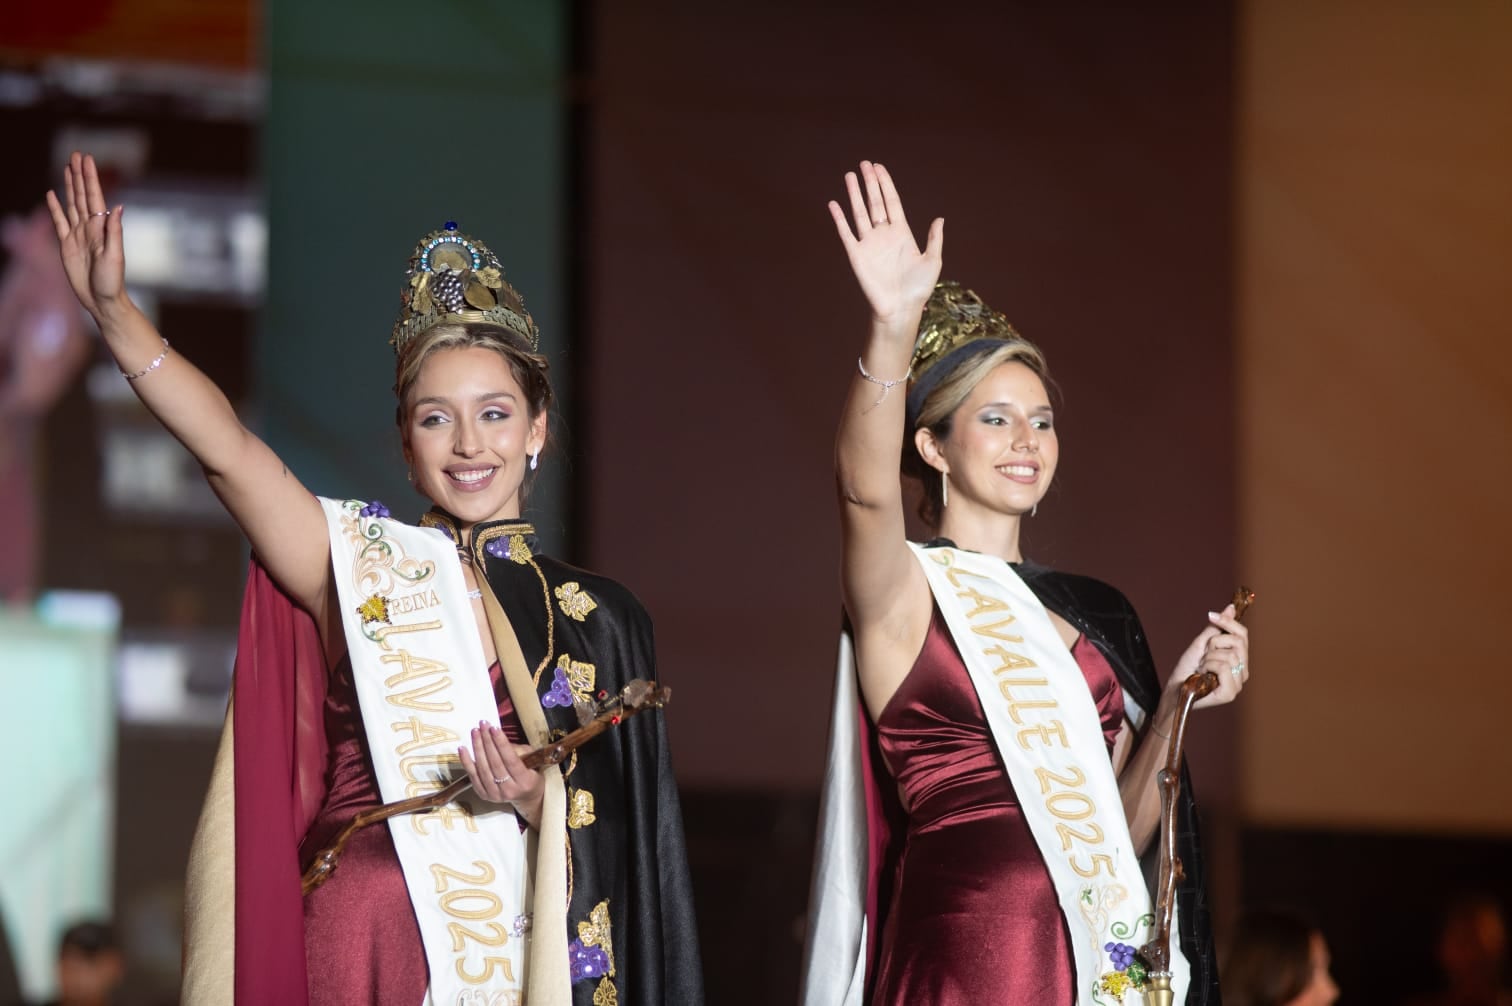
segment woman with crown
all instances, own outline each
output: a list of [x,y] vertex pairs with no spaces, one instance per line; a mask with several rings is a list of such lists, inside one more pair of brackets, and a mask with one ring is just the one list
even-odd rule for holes
[[[650,619],[633,596],[617,583],[543,555],[521,509],[546,439],[552,392],[533,322],[487,246],[450,226],[424,238],[412,256],[395,334],[399,431],[414,487],[434,504],[417,528],[392,519],[381,503],[317,499],[237,417],[220,389],[168,344],[131,302],[124,288],[121,208],[106,206],[93,160],[74,153],[64,174],[64,201],[47,195],[69,280],[140,399],[201,463],[213,488],[250,540],[254,555],[244,606],[230,713],[189,867],[184,1002],[593,1005],[702,1002],[701,976],[680,814],[661,716],[636,716],[549,769],[529,770],[520,755],[573,729],[575,714],[655,671]],[[354,815],[382,803],[433,793],[464,772],[473,784],[469,797],[356,832],[328,880],[304,896],[300,872]]]
[[[1232,608],[1211,615],[1161,688],[1134,610],[1116,589],[1089,578],[1059,573],[1023,559],[1020,528],[1051,485],[1059,454],[1044,356],[969,290],[939,282],[944,221],[935,219],[921,253],[885,168],[865,162],[846,178],[852,219],[833,201],[829,208],[873,317],[839,427],[836,464],[842,516],[842,585],[849,628],[842,643],[804,975],[805,1004],[1080,1004],[1143,1001],[1150,968],[1137,949],[1149,938],[1153,907],[1139,864],[1157,829],[1160,808],[1157,784],[1181,681],[1199,671],[1217,671],[1222,685],[1199,705],[1232,701],[1246,680],[1247,634]],[[1196,819],[1188,795],[1180,808],[1178,849],[1187,874],[1178,894],[1179,947],[1172,947],[1169,980],[1180,1003],[1218,1002]],[[923,482],[922,517],[939,535],[925,546],[907,542],[899,468]]]

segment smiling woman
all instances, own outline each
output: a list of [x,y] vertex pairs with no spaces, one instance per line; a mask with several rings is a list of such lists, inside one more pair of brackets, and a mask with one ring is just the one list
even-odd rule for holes
[[[807,1006],[928,1003],[949,1006],[986,1002],[1107,1003],[1146,989],[1151,966],[1135,948],[1151,936],[1152,903],[1137,862],[1155,832],[1160,802],[1156,782],[1181,682],[1198,671],[1218,671],[1222,685],[1200,705],[1232,701],[1246,679],[1247,634],[1231,608],[1212,614],[1161,687],[1134,610],[1117,590],[1093,579],[1051,571],[1023,558],[1020,531],[1050,487],[1060,456],[1044,356],[999,314],[957,283],[940,282],[944,221],[935,220],[921,253],[886,169],[866,162],[846,177],[851,214],[831,202],[830,212],[873,316],[838,432],[836,455],[842,530],[842,591],[849,626],[841,647],[804,981]],[[1181,1004],[1217,1003],[1218,992],[1195,817],[1185,781],[1178,842],[1186,877],[1178,893],[1181,939],[1168,978]],[[939,534],[924,546],[906,541],[899,467],[924,485],[922,516]]]
[[[929,369],[932,380],[919,379],[909,393],[920,403],[913,436],[916,449],[903,451],[903,472],[919,480],[924,490],[919,513],[929,525],[938,527],[947,502],[951,472],[950,455],[964,458],[973,448],[986,451],[989,459],[1000,458],[1013,463],[989,466],[1007,480],[1005,508],[1031,514],[1053,478],[1060,451],[1053,423],[1053,410],[1047,394],[1048,368],[1040,351],[1003,323],[1001,344],[968,355],[956,365]],[[957,284],[942,284],[940,293],[930,300],[940,316],[934,320],[935,327],[950,323],[952,301],[977,309],[983,320],[1001,318]],[[968,419],[955,439],[951,435],[957,413]],[[963,463],[957,468],[957,477],[969,476],[974,467]],[[1027,435],[1025,450],[1013,451],[1014,439]],[[930,332],[932,320],[925,318],[920,325]]]
[[501,339],[498,327],[473,323],[438,325],[419,337],[403,356],[397,388],[404,452],[416,489],[453,514],[468,522],[519,516],[547,434],[547,418],[552,399],[545,357]]
[[[546,439],[552,394],[534,323],[489,247],[450,225],[423,238],[411,256],[394,336],[399,425],[412,481],[434,505],[416,527],[396,521],[382,503],[317,499],[240,420],[221,391],[163,339],[125,293],[121,206],[106,207],[93,159],[74,154],[64,174],[64,200],[47,197],[73,293],[94,317],[125,378],[156,417],[189,448],[254,547],[228,721],[191,857],[186,894],[185,1003],[528,1002],[533,1006],[702,1001],[701,976],[679,806],[660,717],[630,719],[561,765],[532,771],[520,755],[576,727],[580,712],[656,673],[650,618],[624,586],[544,555],[521,507]],[[302,870],[360,811],[441,790],[465,774],[472,791],[455,802],[357,833],[328,881],[303,895]]]

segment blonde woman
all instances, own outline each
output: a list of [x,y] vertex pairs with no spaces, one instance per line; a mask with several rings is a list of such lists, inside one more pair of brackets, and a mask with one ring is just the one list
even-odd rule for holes
[[[842,649],[804,988],[807,1004],[1109,1003],[1146,986],[1148,966],[1135,952],[1148,937],[1152,903],[1138,863],[1158,827],[1156,780],[1180,682],[1200,669],[1217,672],[1222,686],[1201,705],[1233,701],[1246,681],[1248,636],[1231,609],[1211,614],[1161,687],[1136,615],[1119,591],[1093,579],[1051,571],[1024,558],[1020,533],[1053,481],[1060,451],[1044,355],[968,289],[939,282],[945,225],[936,219],[921,252],[887,169],[865,162],[846,178],[851,216],[831,202],[835,225],[873,316],[839,426],[836,460],[842,531],[842,585],[849,630]],[[1170,972],[1180,1003],[1218,1002],[1194,813],[1188,800],[1181,809],[1181,852],[1188,873],[1178,898],[1182,937]],[[923,517],[937,534],[926,546],[907,542],[899,470],[923,482]]]

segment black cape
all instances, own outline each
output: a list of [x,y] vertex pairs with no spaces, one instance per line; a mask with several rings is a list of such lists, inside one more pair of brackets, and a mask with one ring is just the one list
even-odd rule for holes
[[[601,990],[601,978],[573,981],[573,1006],[704,1003],[692,891],[679,800],[670,762],[664,716],[655,711],[635,716],[588,743],[563,764],[568,800],[569,940],[576,939],[596,908],[607,900],[611,931],[614,997]],[[657,680],[651,619],[636,598],[619,583],[541,554],[532,525],[517,520],[477,524],[472,531],[472,562],[484,574],[513,627],[554,735],[576,729],[577,719],[571,704],[554,704],[592,675],[591,696],[616,694],[632,679]],[[456,538],[456,527],[447,515],[433,510],[420,523],[445,529]]]

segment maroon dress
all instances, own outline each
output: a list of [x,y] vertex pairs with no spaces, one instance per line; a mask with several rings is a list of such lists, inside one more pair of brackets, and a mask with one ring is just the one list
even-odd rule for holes
[[[430,978],[417,922],[387,823],[359,830],[343,851],[338,868],[327,881],[304,898],[304,912],[309,1002],[314,1006],[360,1003],[418,1006],[424,999]],[[349,661],[344,661],[331,676],[324,712],[329,749],[327,798],[299,849],[303,866],[358,813],[382,802],[370,758]],[[523,743],[524,734],[506,692],[497,662],[490,669],[503,730],[513,744]]]
[[[895,781],[907,816],[906,833],[881,937],[873,1003],[945,1006],[1011,1003],[1066,1004],[1074,1003],[1074,963],[1055,889],[999,755],[974,686],[938,608],[917,661],[876,721],[878,744]],[[1072,649],[1098,710],[1110,753],[1124,717],[1122,690],[1112,668],[1098,650],[1082,636]]]

